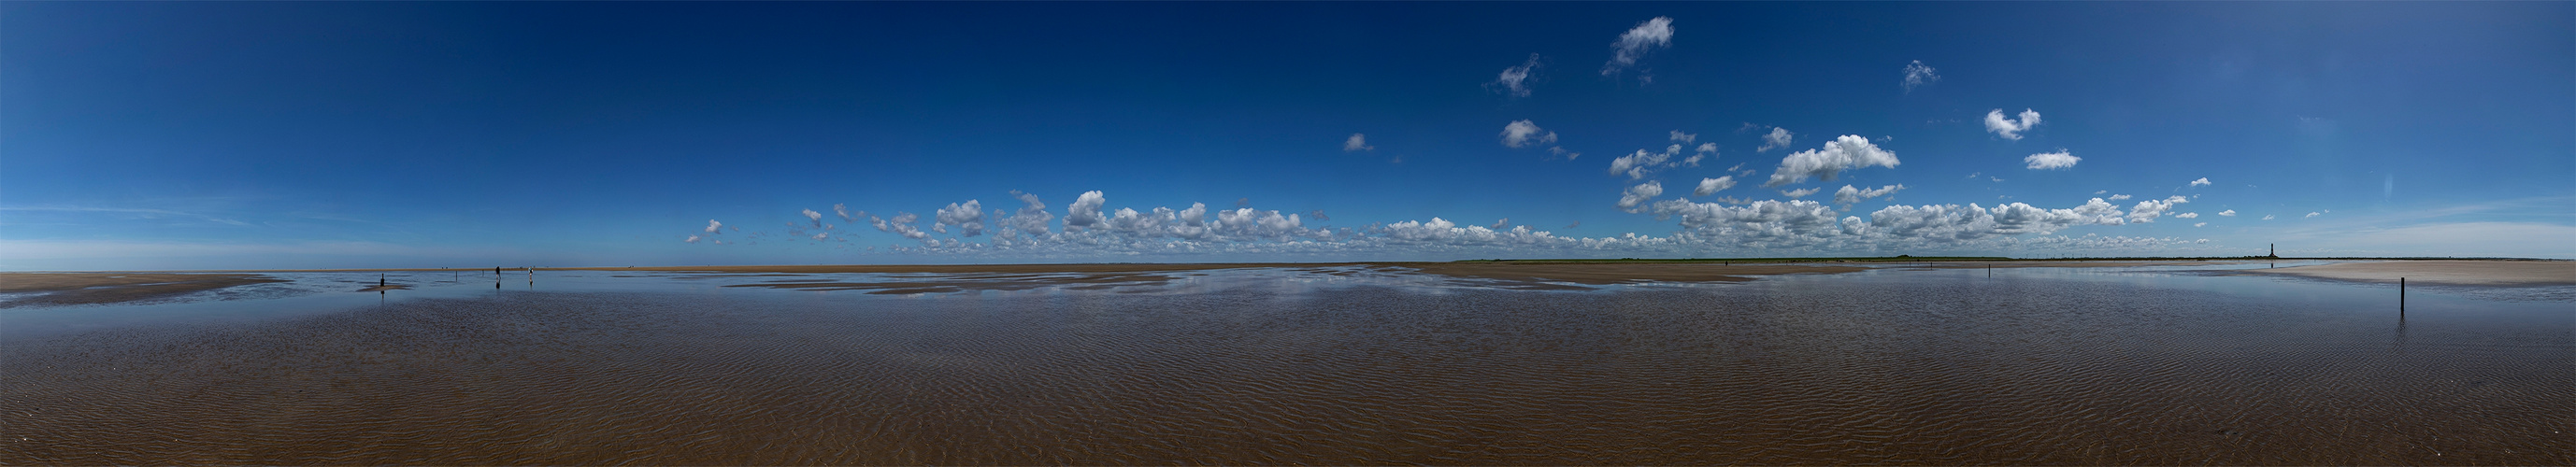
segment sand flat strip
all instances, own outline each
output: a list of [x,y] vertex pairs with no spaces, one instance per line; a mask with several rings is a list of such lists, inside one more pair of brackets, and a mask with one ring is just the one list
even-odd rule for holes
[[2531,286],[2576,285],[2576,261],[2500,260],[2393,260],[2387,261],[2354,262],[2245,271],[2251,273],[2290,275],[2329,279],[2371,282],[2397,282],[2401,277],[2411,284],[2471,285],[2480,286]]
[[[1857,266],[1766,264],[1727,265],[1718,263],[1546,262],[1493,262],[1258,263],[1170,264],[1125,263],[1115,264],[928,265],[779,265],[757,266],[689,266],[617,268],[566,268],[586,270],[745,273],[921,273],[944,274],[1056,274],[1069,273],[1112,276],[1126,273],[1171,272],[1228,269],[1289,269],[1321,272],[1321,268],[1357,266],[1455,277],[1530,282],[1565,282],[1597,285],[1649,281],[1694,282],[1737,282],[1754,280],[1751,276],[1784,274],[1837,273],[1868,270]],[[894,283],[847,284],[856,288],[890,288]],[[745,285],[749,287],[811,288],[825,285]],[[1067,281],[1059,278],[1038,278],[1035,282],[1050,283]],[[1016,278],[995,278],[1002,282],[1031,280]],[[949,283],[950,288],[964,283]]]
[[1765,264],[1739,265],[1700,263],[1629,263],[1611,262],[1595,263],[1537,262],[1527,263],[1499,261],[1493,262],[1414,263],[1381,263],[1387,265],[1411,268],[1424,273],[1461,277],[1523,281],[1545,281],[1600,285],[1647,281],[1690,282],[1740,282],[1754,280],[1746,276],[1813,273],[1828,274],[1868,270],[1863,267]]
[[0,273],[0,293],[51,292],[46,294],[10,301],[0,306],[90,304],[113,303],[156,298],[243,285],[288,281],[256,274],[98,273]]
[[1934,269],[2024,268],[2067,268],[2112,267],[2176,266],[2248,264],[2260,261],[2221,260],[2217,261],[2195,260],[2173,260],[2171,261],[1992,261],[1970,262],[1929,262],[1920,267]]

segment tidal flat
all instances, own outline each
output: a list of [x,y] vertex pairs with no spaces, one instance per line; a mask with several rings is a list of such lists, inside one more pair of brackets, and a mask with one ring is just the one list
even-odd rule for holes
[[[1973,265],[1661,265],[1641,281],[1589,266],[1455,265],[1452,270],[1381,264],[919,270],[727,269],[260,273],[249,282],[160,300],[122,303],[27,302],[0,311],[0,464],[1516,464],[2576,464],[2576,285],[2437,283],[2410,287],[2402,319],[2394,284],[2265,273],[2271,264],[2137,262],[2080,267],[1977,267]],[[369,291],[383,273],[400,289]]]

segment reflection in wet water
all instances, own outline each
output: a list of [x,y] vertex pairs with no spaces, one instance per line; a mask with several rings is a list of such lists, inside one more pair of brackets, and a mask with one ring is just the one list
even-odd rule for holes
[[[1966,463],[2079,464],[2576,463],[2569,422],[2576,419],[2576,320],[2559,301],[2501,301],[2418,292],[2403,324],[2370,286],[2270,278],[2197,276],[2127,270],[1883,271],[1832,276],[1781,276],[1742,284],[1617,286],[1595,291],[1519,291],[1424,275],[1253,270],[1178,274],[1144,285],[1083,291],[1067,287],[902,295],[722,287],[785,278],[538,278],[539,289],[424,288],[325,313],[167,325],[137,324],[0,340],[0,463],[663,464],[1071,464],[1198,463],[1449,464]],[[789,280],[881,283],[905,278],[828,277]]]

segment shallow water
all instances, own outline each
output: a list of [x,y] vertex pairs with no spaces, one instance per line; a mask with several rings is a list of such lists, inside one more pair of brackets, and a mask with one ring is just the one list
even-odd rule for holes
[[2563,289],[2413,288],[2403,322],[2388,286],[2151,267],[1984,270],[1881,270],[1839,275],[1773,276],[1741,284],[1609,286],[1587,291],[1510,290],[1488,282],[1370,271],[1225,270],[1168,274],[1173,280],[1126,286],[903,294],[723,287],[765,281],[945,281],[938,275],[823,274],[812,277],[687,274],[542,273],[533,283],[468,279],[379,295],[348,293],[351,277],[307,274],[263,297],[145,305],[0,310],[0,463],[663,464],[1683,464],[2000,463],[2023,464],[2576,464],[2576,312]]

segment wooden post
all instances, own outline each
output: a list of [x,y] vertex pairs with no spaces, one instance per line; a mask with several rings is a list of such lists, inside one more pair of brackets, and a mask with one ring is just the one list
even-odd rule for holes
[[2401,277],[2400,286],[2400,316],[2402,321],[2405,316],[2405,303],[2406,299],[2405,292],[2405,278]]

